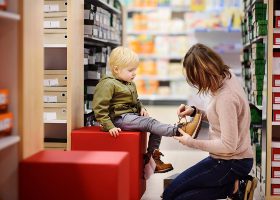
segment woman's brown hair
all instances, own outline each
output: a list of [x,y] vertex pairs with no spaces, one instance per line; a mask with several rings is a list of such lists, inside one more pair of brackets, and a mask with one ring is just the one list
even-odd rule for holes
[[210,48],[202,44],[199,43],[192,46],[186,54],[184,58],[183,64],[186,74],[186,79],[189,84],[194,87],[198,89],[198,93],[210,93],[208,92],[215,93],[218,89],[222,87],[223,81],[226,78],[231,78],[231,74],[227,65],[225,65],[221,57]]

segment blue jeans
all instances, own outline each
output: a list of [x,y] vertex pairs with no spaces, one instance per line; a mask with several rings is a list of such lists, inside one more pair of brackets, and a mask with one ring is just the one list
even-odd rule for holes
[[151,153],[156,149],[158,149],[160,145],[162,136],[164,136],[171,137],[175,135],[178,128],[174,125],[166,124],[160,122],[152,117],[140,116],[137,114],[132,113],[128,113],[120,116],[115,119],[113,123],[116,127],[120,128],[125,131],[133,131],[150,132],[148,147],[147,151]]
[[227,160],[215,159],[209,156],[183,172],[177,177],[173,181],[165,190],[163,194],[163,200],[213,200],[225,198],[233,192],[234,187],[234,183],[236,179],[241,179],[247,176],[251,170],[253,163],[253,159],[249,158],[237,160]]

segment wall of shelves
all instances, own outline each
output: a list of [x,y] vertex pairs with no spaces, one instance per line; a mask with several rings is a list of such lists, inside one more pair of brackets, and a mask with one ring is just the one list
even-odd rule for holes
[[0,11],[0,55],[1,59],[0,76],[0,89],[5,88],[9,90],[9,105],[8,110],[13,113],[13,128],[10,136],[5,136],[0,138],[0,199],[6,200],[18,200],[18,192],[17,173],[18,161],[42,149],[43,127],[43,120],[41,116],[42,110],[42,99],[43,89],[41,84],[43,79],[43,38],[42,25],[33,23],[34,19],[41,20],[43,19],[41,8],[43,7],[43,1],[32,0],[28,2],[15,0],[9,0],[5,11]]
[[[240,40],[240,23],[239,18],[241,15],[241,1],[237,0],[229,3],[220,1],[203,1],[199,2],[191,1],[157,1],[159,2],[148,1],[126,0],[127,19],[126,24],[126,41],[128,46],[138,53],[140,60],[140,64],[137,76],[136,83],[140,99],[147,103],[155,104],[156,102],[170,104],[186,103],[188,98],[196,93],[192,88],[186,87],[185,79],[182,73],[181,61],[188,48],[195,43],[199,42],[204,43],[213,48],[223,57],[232,68],[240,68],[240,62],[238,62],[241,49]],[[236,73],[241,75],[241,72]]]

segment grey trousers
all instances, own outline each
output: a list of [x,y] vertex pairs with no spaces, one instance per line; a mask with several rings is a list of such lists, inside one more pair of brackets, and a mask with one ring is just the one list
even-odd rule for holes
[[164,124],[151,117],[141,116],[138,115],[133,113],[129,113],[121,115],[114,120],[114,125],[119,128],[120,128],[124,131],[133,131],[150,132],[150,133],[147,152],[152,153],[155,149],[159,149],[159,148],[161,141],[162,136],[172,137],[176,134],[177,130],[178,129],[176,125]]

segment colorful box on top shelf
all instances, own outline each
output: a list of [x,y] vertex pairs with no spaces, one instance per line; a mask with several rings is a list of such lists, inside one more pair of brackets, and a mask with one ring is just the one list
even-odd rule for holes
[[9,94],[8,90],[4,89],[0,89],[0,113],[2,113],[7,112],[8,108],[8,102],[9,104],[8,97],[8,92]]

